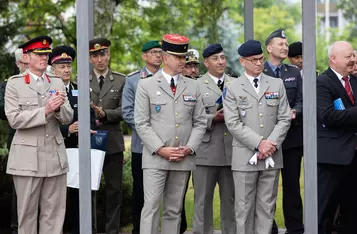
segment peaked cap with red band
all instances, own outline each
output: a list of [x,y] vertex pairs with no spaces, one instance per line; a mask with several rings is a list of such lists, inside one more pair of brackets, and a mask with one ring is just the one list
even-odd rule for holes
[[165,34],[162,39],[162,50],[168,52],[166,53],[172,54],[178,56],[186,56],[187,54],[189,42],[189,39],[186,37],[181,35],[175,34]]
[[102,52],[102,50],[109,48],[109,47],[111,44],[110,40],[109,40],[105,38],[96,38],[89,41],[89,51],[90,53],[99,52],[99,51]]
[[49,59],[48,64],[51,65],[57,63],[57,64],[64,63],[70,63],[74,60],[76,56],[76,52],[72,47],[64,45],[60,45],[62,46],[55,47],[49,55]]
[[23,49],[23,53],[33,52],[34,53],[49,53],[52,51],[50,46],[52,42],[52,41],[51,37],[47,36],[39,36],[34,38],[19,46],[19,48],[21,48]]

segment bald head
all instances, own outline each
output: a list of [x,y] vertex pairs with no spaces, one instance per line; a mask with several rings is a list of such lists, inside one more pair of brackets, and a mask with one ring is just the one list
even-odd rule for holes
[[355,55],[354,50],[351,44],[347,42],[343,41],[338,41],[333,43],[330,47],[328,51],[329,65],[331,68],[340,74],[344,76],[346,76],[353,73],[355,61]]

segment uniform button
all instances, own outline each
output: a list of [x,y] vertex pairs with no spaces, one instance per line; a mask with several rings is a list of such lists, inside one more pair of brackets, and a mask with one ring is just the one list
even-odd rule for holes
[[261,135],[261,139],[264,139],[263,135],[262,137]]
[[264,115],[261,113],[258,115],[261,117]]
[[46,98],[44,97],[46,96],[42,95],[42,99]]
[[102,102],[102,99],[100,99],[100,102]]
[[275,103],[277,102],[273,102],[273,105],[277,104]]
[[176,128],[180,127],[179,126],[179,124],[176,124]]
[[260,128],[263,128],[264,126],[265,125],[260,125]]
[[24,140],[21,140],[22,143],[24,143]]
[[27,101],[26,104],[29,104],[31,102]]
[[178,113],[176,111],[175,115],[178,116]]
[[224,136],[227,136],[227,133],[225,131]]
[[49,136],[47,133],[46,135],[47,139]]
[[175,100],[175,104],[178,104],[177,100],[176,102]]
[[261,106],[262,104],[260,101],[259,105]]
[[178,136],[176,136],[175,139],[178,140]]

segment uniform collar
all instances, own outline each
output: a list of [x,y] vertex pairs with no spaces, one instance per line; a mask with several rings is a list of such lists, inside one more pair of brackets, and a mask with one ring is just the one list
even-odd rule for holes
[[168,74],[162,69],[162,71],[161,69],[162,74],[169,84],[171,83],[171,78],[173,78],[176,86],[177,83],[177,80],[179,75],[178,74],[173,76],[172,76]]
[[269,66],[272,70],[273,71],[275,72],[277,68],[279,68],[281,72],[282,68],[282,64],[283,66],[282,62],[280,65],[276,66],[272,64],[268,61],[267,62]]
[[215,83],[216,84],[218,84],[218,81],[221,80],[221,82],[224,82],[224,75],[223,73],[222,77],[219,78],[212,75],[208,72],[207,73],[212,79]]

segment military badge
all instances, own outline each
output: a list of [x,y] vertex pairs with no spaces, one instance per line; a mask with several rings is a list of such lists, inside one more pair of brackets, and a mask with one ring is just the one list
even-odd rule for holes
[[44,39],[42,42],[43,45],[46,45],[47,41]]
[[208,84],[208,80],[205,80],[204,83],[207,84]]
[[242,110],[240,113],[242,117],[245,117],[246,115],[246,111]]
[[247,96],[239,96],[238,104],[241,105],[248,105],[248,100]]
[[183,98],[184,102],[196,102],[197,100],[195,95],[194,95],[186,94],[188,95],[183,95]]
[[279,92],[265,92],[265,98],[268,99],[279,99],[280,97],[280,96]]
[[287,78],[283,81],[288,82],[294,81],[297,79],[294,77],[290,77],[288,78]]
[[100,49],[101,45],[99,44],[95,44],[94,47],[96,50]]
[[155,108],[156,112],[159,113],[161,109],[161,106],[160,105],[156,105]]
[[50,90],[49,91],[51,97],[53,95],[56,94],[57,91],[53,89],[52,89]]
[[27,73],[26,72],[24,79],[25,79],[25,83],[28,84],[30,84],[30,75]]

